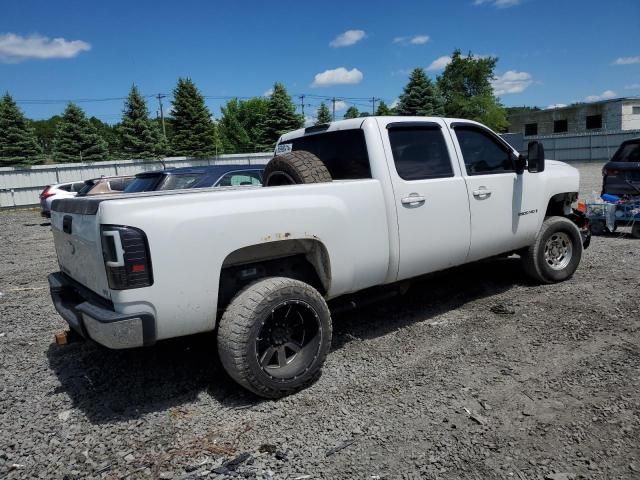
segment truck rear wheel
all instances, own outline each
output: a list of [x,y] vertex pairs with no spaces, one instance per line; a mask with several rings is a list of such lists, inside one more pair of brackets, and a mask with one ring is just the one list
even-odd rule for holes
[[220,321],[217,338],[219,356],[226,371],[236,382],[257,395],[269,398],[279,398],[306,388],[320,376],[320,371],[331,345],[332,327],[329,309],[321,294],[308,284],[290,278],[272,277],[254,282],[239,292],[230,303]]
[[522,259],[524,270],[531,278],[541,283],[554,283],[566,280],[574,274],[580,262],[583,250],[582,239],[578,227],[567,218],[557,216],[547,217],[543,223],[535,242],[523,252]]
[[264,181],[264,186],[274,186],[298,184],[323,183],[332,181],[332,177],[323,162],[315,155],[306,151],[295,151],[276,156],[266,165],[263,175]]

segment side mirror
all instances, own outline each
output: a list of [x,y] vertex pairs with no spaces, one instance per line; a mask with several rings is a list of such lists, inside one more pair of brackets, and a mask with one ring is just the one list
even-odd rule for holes
[[528,144],[528,171],[532,173],[540,173],[544,171],[545,167],[545,159],[544,148],[541,142],[533,141]]

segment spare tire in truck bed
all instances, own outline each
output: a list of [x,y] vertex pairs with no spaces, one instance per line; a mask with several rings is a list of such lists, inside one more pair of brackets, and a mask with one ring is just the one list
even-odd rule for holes
[[322,161],[315,155],[309,152],[300,150],[291,152],[276,156],[266,165],[263,175],[263,186],[274,186],[298,184],[306,184],[331,182],[332,178],[328,170]]

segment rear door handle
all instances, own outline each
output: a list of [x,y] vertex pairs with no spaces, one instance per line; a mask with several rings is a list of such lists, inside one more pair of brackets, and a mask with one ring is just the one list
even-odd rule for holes
[[481,199],[487,198],[491,196],[491,191],[485,187],[480,187],[479,189],[472,192],[474,197]]
[[413,193],[408,196],[401,199],[401,203],[404,205],[414,206],[418,206],[426,201],[426,198],[416,193]]

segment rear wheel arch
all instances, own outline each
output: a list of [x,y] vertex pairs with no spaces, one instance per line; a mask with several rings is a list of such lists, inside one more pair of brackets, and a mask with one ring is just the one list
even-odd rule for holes
[[231,252],[224,260],[219,279],[218,310],[220,314],[239,291],[247,285],[259,279],[274,276],[291,278],[307,283],[324,295],[329,291],[331,284],[331,263],[327,248],[319,239],[288,239],[247,246]]

